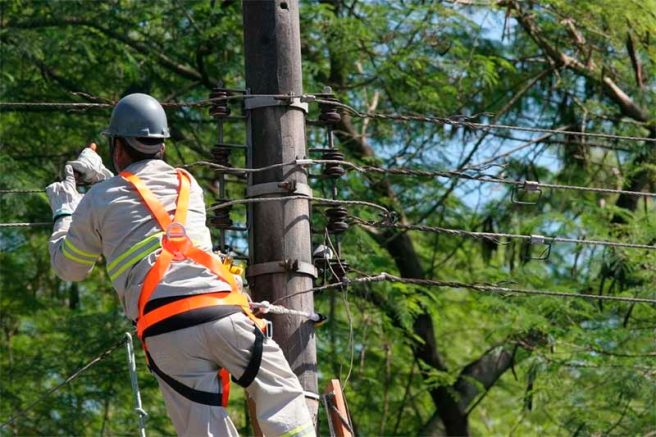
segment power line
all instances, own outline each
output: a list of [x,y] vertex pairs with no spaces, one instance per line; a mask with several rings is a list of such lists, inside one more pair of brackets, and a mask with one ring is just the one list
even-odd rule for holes
[[[302,167],[312,165],[341,165],[363,174],[385,174],[406,176],[456,178],[487,183],[504,184],[529,191],[543,188],[557,190],[565,190],[603,194],[615,194],[639,197],[656,197],[656,193],[634,191],[597,187],[590,187],[523,180],[515,180],[487,175],[473,175],[460,171],[450,170],[442,171],[395,167],[387,168],[365,165],[358,165],[352,162],[339,160],[311,159],[298,159],[287,163],[281,163],[259,168],[234,168],[206,161],[200,161],[183,166],[188,167],[200,165],[211,167],[223,172],[231,174],[238,174],[257,173],[285,167],[296,166]],[[377,209],[388,215],[393,214],[387,208],[371,202],[351,200],[339,200],[316,198],[311,198],[313,202],[320,204],[365,206]],[[278,197],[235,200],[211,207],[207,210],[216,210],[238,204],[245,204],[269,201],[279,201],[301,199],[307,198],[304,196]],[[0,228],[19,227],[37,227],[50,226],[51,222],[41,222],[39,223],[0,223]],[[2,189],[0,194],[33,194],[44,193],[44,189]],[[588,240],[560,241],[552,240],[556,242],[590,241]],[[513,234],[498,234],[505,236]],[[366,224],[374,226],[371,222]]]
[[433,124],[459,126],[480,130],[487,130],[489,129],[510,130],[537,133],[553,133],[576,136],[631,141],[635,141],[656,142],[656,138],[652,138],[635,136],[629,136],[590,132],[581,132],[566,130],[558,130],[546,128],[528,127],[492,123],[488,124],[469,121],[476,116],[466,116],[462,115],[447,117],[441,117],[421,115],[399,114],[387,114],[371,112],[361,112],[350,106],[342,103],[329,100],[319,99],[315,99],[317,103],[335,106],[344,109],[352,115],[358,118],[365,118],[401,122],[414,121]]
[[[251,95],[241,94],[189,102],[165,102],[161,105],[166,108],[198,107],[210,106],[219,101],[254,98],[263,96],[276,98],[282,100],[299,99],[303,102],[314,102],[339,107],[356,117],[401,122],[413,121],[443,125],[461,126],[479,130],[508,130],[538,133],[551,133],[585,137],[632,141],[656,142],[656,138],[619,135],[596,132],[582,132],[534,127],[529,127],[491,123],[481,123],[470,121],[477,116],[456,115],[448,117],[441,117],[424,115],[404,114],[387,114],[371,112],[361,112],[349,105],[339,102],[317,98],[317,95]],[[114,107],[115,103],[66,103],[44,102],[0,102],[0,111],[27,109],[39,109],[50,110],[65,109],[74,110],[109,109]]]
[[[0,111],[7,111],[25,109],[60,110],[58,109],[72,110],[111,109],[117,104],[110,101],[106,103],[86,103],[64,102],[0,102]],[[280,100],[299,99],[311,99],[312,96],[299,95],[261,94],[244,94],[244,91],[234,90],[230,90],[239,94],[187,102],[161,102],[162,107],[172,109],[190,107],[200,107],[211,106],[218,102],[233,100],[243,100],[251,98],[264,97],[269,97]]]
[[53,225],[53,223],[51,222],[44,222],[26,223],[15,222],[11,223],[0,223],[0,228],[24,227],[49,227]]
[[126,342],[125,337],[105,351],[100,354],[68,377],[61,383],[50,389],[44,393],[36,400],[14,415],[0,426],[1,429],[15,422],[18,418],[22,417],[32,410],[37,405],[51,395],[51,394],[60,389],[74,380],[87,370],[99,362],[105,359],[113,352],[120,347]]
[[577,299],[610,301],[632,303],[644,303],[656,305],[656,299],[633,297],[587,294],[583,293],[563,292],[547,290],[540,290],[520,288],[512,288],[493,285],[465,283],[454,281],[445,281],[414,278],[406,278],[395,276],[384,272],[377,275],[366,276],[352,279],[346,279],[340,282],[328,284],[285,296],[273,302],[275,304],[283,300],[299,294],[319,292],[331,289],[347,287],[354,284],[372,283],[379,282],[388,282],[427,286],[470,289],[478,292],[503,295],[507,294],[514,295],[530,295]]
[[[4,111],[27,109],[60,110],[58,109],[71,110],[111,109],[113,109],[116,102],[102,103],[94,103],[42,102],[0,102],[0,111]],[[240,100],[246,97],[243,95],[234,95],[232,96],[223,97],[187,102],[162,102],[161,105],[166,108],[199,107],[206,106],[210,106],[220,101],[234,100],[238,99]]]
[[295,166],[301,167],[320,164],[341,165],[363,174],[385,174],[405,176],[429,177],[457,178],[488,183],[503,184],[523,188],[545,188],[557,190],[566,190],[604,194],[616,194],[640,197],[656,197],[656,193],[634,191],[599,187],[588,187],[572,185],[539,182],[535,181],[506,179],[488,175],[474,175],[455,170],[448,170],[444,171],[397,167],[386,168],[367,165],[359,165],[350,161],[318,159],[298,159],[293,161],[252,169],[230,167],[206,161],[199,161],[185,166],[190,167],[198,165],[208,166],[229,174],[238,174],[257,173],[274,169]]
[[441,233],[451,235],[460,236],[497,241],[501,238],[522,240],[531,242],[533,244],[565,243],[587,245],[598,245],[610,247],[616,247],[638,249],[656,250],[656,245],[641,244],[602,240],[590,240],[559,237],[552,237],[540,235],[531,235],[504,233],[486,232],[479,232],[431,226],[366,221],[354,216],[350,216],[351,220],[358,225],[385,228],[391,228],[407,230],[413,230],[425,232]]
[[40,193],[44,193],[46,189],[0,189],[0,194],[25,194]]
[[212,211],[230,207],[230,206],[240,204],[248,204],[277,201],[300,200],[307,200],[319,205],[343,205],[362,206],[372,208],[380,211],[387,217],[391,217],[394,213],[383,206],[371,202],[356,200],[338,200],[321,198],[304,196],[305,195],[290,195],[292,196],[274,197],[266,197],[243,199],[238,199],[218,204],[208,208],[208,211]]
[[[277,164],[259,168],[242,168],[230,167],[206,161],[199,161],[182,166],[188,168],[201,165],[214,168],[228,174],[240,174],[257,173],[274,169],[287,167],[296,165],[300,167],[323,164],[342,165],[363,174],[384,174],[406,176],[454,178],[476,181],[486,183],[504,184],[521,188],[544,188],[558,190],[565,190],[603,194],[614,194],[641,197],[656,197],[656,193],[597,187],[589,187],[573,185],[549,183],[526,180],[516,180],[487,175],[474,175],[463,172],[465,171],[449,170],[441,171],[412,168],[394,167],[388,168],[365,165],[361,166],[348,161],[317,159],[299,159],[286,163]],[[44,189],[6,189],[0,190],[0,194],[21,194],[44,193]]]
[[[427,170],[415,168],[393,167],[388,168],[366,165],[360,165],[347,161],[323,159],[298,159],[293,161],[257,168],[243,168],[231,167],[207,161],[199,161],[181,166],[187,168],[198,166],[207,166],[228,174],[252,174],[292,166],[306,167],[312,165],[341,165],[363,174],[384,174],[404,176],[455,178],[488,183],[503,184],[525,189],[543,188],[557,190],[565,190],[603,194],[614,194],[638,197],[656,197],[656,193],[597,187],[589,187],[573,185],[549,183],[526,180],[516,180],[487,175],[477,175],[469,174],[464,171],[452,170]],[[0,194],[36,194],[46,192],[42,189],[2,189]]]

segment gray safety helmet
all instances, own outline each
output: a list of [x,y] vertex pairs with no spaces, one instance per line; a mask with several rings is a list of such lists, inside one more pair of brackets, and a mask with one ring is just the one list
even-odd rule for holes
[[[170,136],[166,115],[160,103],[154,98],[146,94],[137,93],[124,96],[116,105],[112,113],[109,126],[103,133],[111,137],[124,137],[132,147],[144,153],[155,153],[160,150],[164,139]],[[148,138],[147,142],[137,141],[142,138]],[[158,143],[156,139],[163,139]]]

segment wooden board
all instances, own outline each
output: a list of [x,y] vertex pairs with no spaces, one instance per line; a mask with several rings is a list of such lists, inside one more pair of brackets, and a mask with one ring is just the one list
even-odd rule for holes
[[338,437],[352,437],[352,426],[339,380],[333,378],[329,383],[324,391],[324,404],[326,407],[331,429],[331,435]]

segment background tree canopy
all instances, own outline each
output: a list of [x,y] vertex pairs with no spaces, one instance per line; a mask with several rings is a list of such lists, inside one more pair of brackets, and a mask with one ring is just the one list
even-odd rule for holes
[[[341,377],[359,435],[511,435],[649,435],[656,430],[656,363],[654,305],[476,293],[460,289],[379,283],[316,295],[318,309],[332,318],[317,334],[321,387],[330,377]],[[364,111],[448,116],[467,115],[480,122],[656,138],[656,0],[424,1],[302,0],[300,6],[305,91],[311,94],[331,85],[340,100]],[[0,86],[2,102],[114,102],[130,92],[147,92],[168,103],[206,99],[212,87],[221,82],[232,88],[244,87],[241,6],[239,1],[53,1],[1,0],[0,5]],[[656,144],[652,142],[422,123],[361,119],[345,116],[337,129],[338,145],[350,161],[381,166],[447,170],[475,168],[483,174],[513,179],[656,192]],[[101,265],[83,284],[62,283],[50,270],[47,243],[50,228],[0,229],[1,297],[0,416],[3,422],[130,330]],[[517,241],[468,239],[445,234],[354,226],[341,238],[343,257],[361,273],[391,272],[400,276],[618,296],[655,298],[656,260],[654,251],[556,243],[548,261],[526,261],[527,248]],[[552,235],[651,244],[656,242],[653,197],[545,189],[536,205],[517,205],[508,187],[454,178],[419,178],[350,173],[338,183],[339,198],[375,201],[395,211],[403,223],[481,231]],[[109,109],[78,111],[4,108],[0,114],[0,187],[5,188],[41,188],[56,179],[64,164],[91,140],[107,148],[99,134],[109,120]],[[125,357],[120,350],[44,401],[2,432],[17,435],[64,435],[134,434],[136,427]],[[168,109],[173,136],[167,158],[175,166],[209,158],[217,130],[205,109]],[[46,222],[51,214],[44,195],[3,195],[1,222]],[[151,434],[173,434],[156,386],[139,354],[140,381]],[[235,388],[230,411],[238,427],[249,433],[242,393]],[[217,198],[214,172],[200,166],[193,171],[205,187],[208,204]],[[230,122],[225,131],[230,143],[244,142],[244,125]],[[308,125],[308,147],[324,146],[324,130]],[[229,184],[229,197],[243,197],[244,185]],[[231,244],[244,250],[245,238],[232,233]],[[356,207],[349,214],[365,219],[377,218]],[[320,178],[315,184],[316,193],[331,191]],[[244,165],[243,157],[233,153],[233,165]],[[314,223],[320,230],[324,219],[315,213]]]

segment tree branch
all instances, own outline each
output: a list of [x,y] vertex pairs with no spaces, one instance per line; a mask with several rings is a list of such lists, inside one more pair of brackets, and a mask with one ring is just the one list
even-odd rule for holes
[[194,69],[188,66],[177,62],[170,58],[160,51],[153,49],[148,45],[130,38],[125,34],[102,26],[93,20],[77,17],[65,17],[54,19],[37,19],[29,21],[17,22],[8,22],[2,23],[2,28],[25,29],[33,29],[45,27],[72,26],[84,26],[95,30],[110,38],[118,41],[130,47],[138,52],[154,59],[162,66],[184,78],[200,82],[209,88],[215,86],[216,82],[206,77]]
[[[638,121],[645,122],[651,121],[648,111],[638,105],[607,75],[593,64],[585,64],[549,43],[542,30],[535,22],[533,14],[524,11],[517,0],[511,0],[506,3],[510,9],[516,11],[515,18],[524,30],[543,51],[556,67],[569,69],[601,85],[607,94],[618,106],[623,114]],[[573,27],[573,23],[570,19],[567,23],[571,32],[578,36],[578,32]],[[656,125],[652,125],[649,129],[652,136],[656,136]],[[578,44],[582,43],[580,38],[576,38]]]

